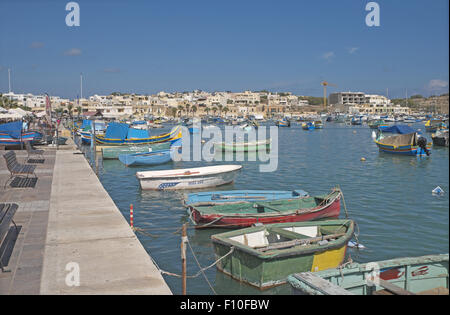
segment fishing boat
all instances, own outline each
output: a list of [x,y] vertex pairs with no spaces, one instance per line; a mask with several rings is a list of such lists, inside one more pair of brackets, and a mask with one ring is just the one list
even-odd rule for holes
[[351,125],[362,125],[362,117],[357,117],[359,118],[353,117],[351,121]]
[[42,133],[35,131],[23,131],[23,125],[22,121],[16,121],[14,122],[5,123],[0,125],[0,145],[5,146],[18,146],[23,145],[25,141],[35,142],[40,141],[43,137]]
[[314,121],[314,125],[315,129],[323,129],[323,122],[321,121]]
[[292,289],[293,294],[306,295],[330,295],[334,294],[363,295],[449,295],[449,254],[443,254],[441,255],[431,255],[419,257],[398,258],[390,260],[380,261],[363,264],[356,263],[352,263],[340,268],[334,268],[313,273],[299,273],[293,274],[288,277],[288,281]]
[[[166,141],[166,142],[149,145],[141,145],[119,146],[111,146],[102,148],[102,156],[104,160],[109,159],[118,159],[119,155],[132,154],[150,152],[161,150],[166,150],[170,148],[172,141]],[[175,140],[178,141],[180,140]]]
[[150,166],[164,164],[174,160],[174,155],[181,154],[181,138],[171,145],[169,149],[152,151],[148,152],[129,154],[122,154],[117,157],[121,162],[127,166]]
[[216,266],[222,272],[237,280],[251,285],[263,290],[286,283],[287,278],[290,274],[308,271],[318,271],[338,267],[344,260],[348,242],[353,237],[354,229],[354,222],[350,220],[329,220],[327,221],[286,223],[266,225],[262,225],[215,235],[211,237],[216,258],[218,262]]
[[182,138],[182,134],[180,126],[174,127],[169,133],[165,133],[157,136],[150,136],[147,130],[142,130],[131,128],[126,124],[122,123],[110,123],[106,131],[105,135],[96,135],[96,141],[101,144],[108,145],[116,145],[149,144],[159,143],[178,139]]
[[305,130],[315,130],[315,124],[312,122],[306,122],[308,123],[303,123],[302,125],[302,129]]
[[381,152],[393,154],[407,155],[416,156],[430,155],[432,142],[427,142],[426,138],[418,135],[415,130],[410,127],[406,125],[396,125],[391,127],[390,131],[398,134],[396,135],[385,137],[381,131],[377,137],[374,132],[372,137]]
[[285,118],[282,118],[284,119],[279,120],[276,122],[276,126],[281,127],[290,127],[291,125],[290,121]]
[[369,128],[373,129],[377,129],[387,127],[389,127],[389,124],[385,123],[385,121],[383,120],[375,120],[368,123]]
[[158,165],[167,163],[172,161],[171,149],[161,150],[150,152],[143,153],[127,154],[119,155],[118,159],[127,166],[131,166],[154,165]]
[[184,202],[186,206],[207,204],[211,205],[212,203],[217,204],[232,203],[245,201],[249,202],[260,201],[264,201],[286,199],[295,199],[309,196],[309,194],[303,190],[281,191],[255,190],[233,190],[231,191],[218,191],[208,192],[192,193],[185,195]]
[[223,142],[214,144],[214,147],[216,151],[246,152],[254,152],[266,150],[270,149],[271,142],[271,138],[252,142],[239,142],[227,143]]
[[432,134],[432,139],[434,147],[435,146],[444,146],[448,147],[449,145],[449,131],[448,129],[446,130],[438,130],[436,133]]
[[448,127],[443,120],[435,119],[433,120],[428,120],[425,125],[425,128],[426,132],[435,132],[441,129],[447,129]]
[[260,200],[256,201],[248,200],[241,200],[225,202],[214,202],[216,201],[192,203],[187,205],[192,220],[200,227],[221,227],[232,228],[247,227],[257,223],[267,224],[289,222],[298,222],[322,219],[325,218],[338,218],[340,213],[340,205],[341,191],[338,189],[333,189],[329,194],[314,196],[306,196],[298,198],[294,198],[271,200]]
[[218,165],[213,166],[185,169],[180,169],[156,171],[149,171],[137,172],[135,176],[139,179],[141,189],[146,190],[168,190],[189,189],[208,188],[228,184],[233,182],[238,172],[243,167],[240,165]]

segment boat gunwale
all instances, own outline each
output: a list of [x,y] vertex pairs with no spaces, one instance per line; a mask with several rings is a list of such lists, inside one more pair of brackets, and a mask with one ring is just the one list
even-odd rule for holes
[[[287,216],[290,215],[298,215],[308,213],[314,213],[319,212],[329,207],[338,200],[339,202],[342,195],[341,191],[335,190],[328,194],[329,195],[324,196],[323,200],[328,200],[328,202],[322,206],[318,206],[310,208],[302,208],[294,210],[287,210],[284,212],[277,213],[273,212],[269,213],[245,213],[241,214],[237,213],[225,214],[220,212],[210,213],[205,212],[198,209],[195,204],[187,206],[193,211],[197,211],[201,215],[208,215],[212,218],[216,217],[237,218],[250,218],[255,217],[259,218],[266,217],[270,217],[274,218]],[[304,196],[306,197],[287,199],[281,199],[284,201],[296,201],[307,198],[316,198],[319,196]],[[254,203],[256,202],[249,202],[243,201],[237,203],[247,204]],[[330,199],[333,194],[337,195]]]
[[[234,247],[234,248],[266,261],[293,256],[306,255],[314,253],[318,253],[333,249],[340,248],[347,245],[349,240],[353,237],[354,231],[354,221],[347,219],[343,219],[339,220],[315,221],[302,222],[280,223],[266,225],[255,227],[251,227],[213,235],[211,237],[212,242],[228,247]],[[346,234],[332,241],[330,241],[325,245],[311,245],[307,248],[289,248],[281,250],[277,253],[274,253],[270,251],[265,252],[261,252],[246,245],[230,239],[232,237],[244,234],[263,231],[271,228],[291,226],[324,226],[337,225],[341,222],[340,227],[347,227]]]

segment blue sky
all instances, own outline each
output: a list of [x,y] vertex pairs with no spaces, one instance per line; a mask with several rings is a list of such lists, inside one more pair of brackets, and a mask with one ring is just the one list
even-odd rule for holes
[[8,67],[12,75],[12,90],[17,93],[51,94],[74,98],[80,93],[80,73],[84,73],[83,95],[108,94],[114,91],[142,93],[202,90],[211,91],[232,91],[253,90],[290,91],[296,94],[322,96],[321,80],[326,80],[337,85],[328,91],[352,90],[385,95],[388,88],[390,97],[404,97],[407,89],[409,94],[440,94],[448,91],[449,67],[448,0],[390,0],[376,1],[380,6],[381,27],[369,27],[365,24],[367,0],[325,0],[321,1],[287,0],[270,1],[264,0],[208,0],[120,1],[80,0],[80,27],[69,27],[65,24],[67,0],[1,0],[0,6],[0,92],[8,92]]

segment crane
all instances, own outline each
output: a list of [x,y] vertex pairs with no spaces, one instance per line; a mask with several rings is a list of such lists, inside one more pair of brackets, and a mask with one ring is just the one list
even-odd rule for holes
[[337,87],[337,85],[330,83],[326,81],[322,81],[321,84],[324,88],[324,108],[327,109],[327,91],[326,93],[327,86],[332,86]]

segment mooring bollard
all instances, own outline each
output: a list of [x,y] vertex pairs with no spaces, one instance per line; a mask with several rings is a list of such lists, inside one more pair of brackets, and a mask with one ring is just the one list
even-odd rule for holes
[[134,227],[133,218],[133,204],[130,204],[130,226],[133,230]]

